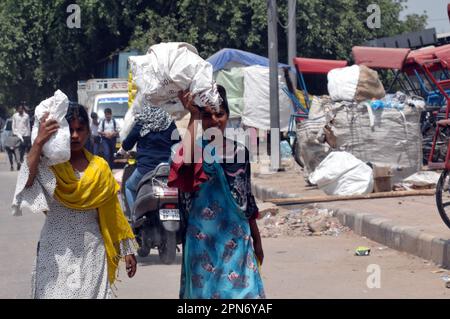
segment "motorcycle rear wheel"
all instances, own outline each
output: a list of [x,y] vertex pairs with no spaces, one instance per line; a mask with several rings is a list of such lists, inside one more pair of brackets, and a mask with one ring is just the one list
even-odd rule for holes
[[141,257],[147,257],[150,253],[151,248],[147,246],[145,233],[143,229],[140,229],[137,234],[136,239],[139,245],[139,249],[137,251],[138,256]]
[[146,257],[148,256],[150,252],[150,248],[149,248],[145,246],[141,247],[137,250],[137,252],[138,256],[141,257]]
[[162,246],[158,247],[159,256],[162,263],[168,265],[172,264],[175,260],[176,256],[176,232],[173,232],[165,231],[164,234]]

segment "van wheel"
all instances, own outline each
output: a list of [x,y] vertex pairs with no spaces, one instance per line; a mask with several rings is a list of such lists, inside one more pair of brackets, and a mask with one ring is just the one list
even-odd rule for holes
[[177,247],[176,244],[176,232],[171,232],[165,231],[162,243],[160,247],[158,247],[159,256],[162,263],[169,265],[173,263],[175,260]]

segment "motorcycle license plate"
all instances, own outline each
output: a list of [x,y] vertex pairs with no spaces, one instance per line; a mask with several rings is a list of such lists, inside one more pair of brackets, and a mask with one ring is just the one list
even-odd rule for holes
[[179,221],[180,219],[179,209],[160,209],[159,212],[161,221]]

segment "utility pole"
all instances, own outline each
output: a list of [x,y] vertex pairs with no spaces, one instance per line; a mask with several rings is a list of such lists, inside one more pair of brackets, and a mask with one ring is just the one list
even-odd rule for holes
[[280,130],[279,101],[278,72],[278,46],[277,23],[278,22],[277,15],[277,5],[276,0],[267,0],[268,6],[268,43],[270,67],[270,124],[271,128],[270,139],[271,151],[270,155],[271,159],[271,171],[278,171],[280,164]]
[[[296,70],[294,65],[293,60],[296,56],[296,49],[297,45],[296,40],[296,5],[297,0],[289,0],[288,5],[288,63],[292,68],[292,70]],[[289,72],[294,88],[298,87],[297,86],[296,75],[294,71]]]

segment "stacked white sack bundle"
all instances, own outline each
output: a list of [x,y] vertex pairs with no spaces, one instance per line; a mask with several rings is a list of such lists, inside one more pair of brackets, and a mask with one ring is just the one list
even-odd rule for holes
[[380,99],[385,96],[385,91],[376,71],[369,68],[363,65],[354,65],[349,67],[339,68],[329,71],[327,76],[328,82],[328,91],[330,96],[333,101],[355,101],[360,102],[365,100],[369,100],[373,98]]
[[125,122],[121,134],[124,138],[128,134],[134,124],[135,114],[139,113],[143,105],[153,105],[163,107],[168,102],[177,98],[179,91],[188,90],[195,95],[194,103],[202,108],[207,106],[218,109],[222,101],[218,93],[216,84],[213,78],[213,69],[211,64],[200,57],[196,48],[187,43],[172,42],[170,43],[161,43],[150,47],[146,55],[140,56],[133,56],[129,58],[131,73],[137,88],[137,92],[136,97],[129,111],[125,117]]
[[39,128],[39,123],[46,113],[49,113],[48,119],[53,119],[57,121],[60,127],[56,133],[51,137],[43,147],[43,154],[48,160],[49,166],[54,165],[68,161],[70,158],[70,132],[69,125],[65,117],[66,116],[69,103],[68,97],[61,91],[57,90],[54,94],[54,96],[43,101],[35,108],[35,119],[31,138],[33,143],[37,136]]

